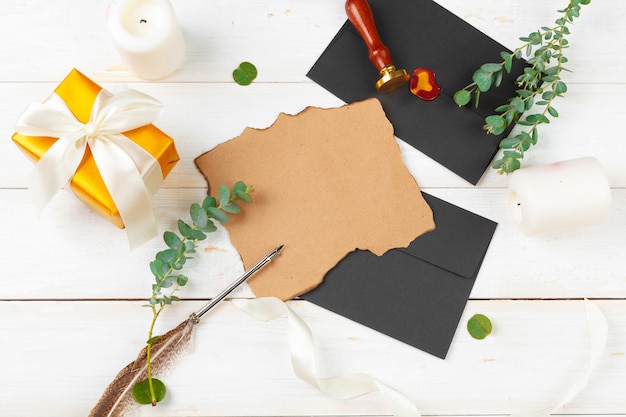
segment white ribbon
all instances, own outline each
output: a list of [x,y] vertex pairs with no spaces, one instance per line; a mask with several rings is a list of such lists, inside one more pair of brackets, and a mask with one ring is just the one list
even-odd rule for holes
[[102,88],[95,100],[88,123],[83,124],[75,117],[62,99],[54,93],[43,103],[31,104],[20,117],[15,130],[23,135],[59,138],[35,165],[29,185],[36,209],[39,214],[57,192],[67,184],[74,175],[88,146],[92,153],[103,180],[117,207],[125,226],[131,250],[157,235],[156,220],[150,200],[162,183],[163,177],[159,163],[154,157],[122,133],[154,122],[162,112],[163,105],[154,98],[134,90],[127,90],[115,96]]
[[[236,299],[232,300],[234,305],[256,318],[265,321],[287,316],[289,329],[289,338],[292,366],[297,376],[310,384],[327,396],[334,399],[349,399],[375,391],[381,392],[393,414],[397,417],[419,417],[420,414],[415,405],[403,394],[368,375],[359,373],[319,379],[316,375],[316,354],[314,346],[313,336],[309,327],[287,304],[276,298]],[[588,365],[556,406],[536,411],[515,413],[510,417],[547,417],[554,413],[575,397],[586,385],[592,373],[603,354],[606,344],[608,327],[604,313],[592,302],[585,299],[589,337],[590,352]]]
[[288,305],[277,298],[267,297],[268,298],[245,299],[231,300],[239,308],[256,318],[266,321],[286,316],[288,320],[291,357],[292,366],[296,375],[332,399],[348,399],[364,395],[372,392],[380,391],[393,414],[397,417],[420,417],[420,413],[412,402],[403,394],[368,375],[362,373],[348,374],[326,378],[318,378],[316,368],[316,356],[312,332],[306,323]]
[[604,315],[597,305],[585,298],[585,303],[589,336],[589,359],[587,365],[584,370],[573,382],[571,386],[562,399],[556,406],[536,411],[515,413],[510,417],[547,417],[556,412],[574,398],[584,388],[601,358],[605,349],[608,332],[608,325]]

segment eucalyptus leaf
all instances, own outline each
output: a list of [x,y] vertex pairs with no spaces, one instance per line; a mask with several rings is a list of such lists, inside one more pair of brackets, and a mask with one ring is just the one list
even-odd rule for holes
[[551,116],[555,117],[555,118],[560,116],[557,110],[553,107],[550,107],[547,109]]
[[208,219],[207,215],[207,211],[197,203],[193,203],[190,208],[190,214],[193,222],[195,226],[199,229],[201,229],[205,227]]
[[167,277],[162,280],[160,285],[161,285],[162,288],[168,288],[172,286],[174,281],[173,280],[171,277]]
[[205,209],[207,212],[209,207],[215,207],[217,206],[217,202],[215,198],[212,196],[206,196],[204,200],[202,205],[203,209]]
[[[137,403],[146,405],[148,404],[152,404],[153,400],[150,391],[150,383],[148,379],[146,379],[139,382],[133,386],[132,391],[132,397]],[[152,383],[154,388],[155,396],[155,401],[159,402],[163,400],[166,394],[166,388],[163,382],[156,378],[152,378]]]
[[495,87],[499,87],[501,84],[503,77],[503,73],[504,72],[500,71],[496,73],[495,74],[495,78],[494,83]]
[[[199,230],[194,229],[187,224],[179,218],[178,223],[178,227],[181,234],[184,238],[194,241],[197,240],[203,240],[207,238],[206,234]],[[195,246],[193,242],[185,241],[185,250],[190,251],[189,245]],[[207,224],[211,223],[207,218]]]
[[163,335],[156,335],[158,336],[154,336],[149,339],[148,339],[146,343],[149,345],[154,343],[163,337],[161,336]]
[[164,241],[168,247],[172,249],[177,250],[181,247],[182,243],[182,240],[175,233],[170,231],[166,231],[163,236],[164,240]]
[[454,94],[453,98],[455,102],[458,106],[464,106],[468,104],[471,100],[471,94],[469,91],[465,90],[459,90]]
[[258,72],[255,66],[249,62],[243,62],[234,70],[232,75],[235,82],[240,85],[245,86],[251,84],[253,80],[258,76]]
[[227,205],[230,200],[230,191],[226,185],[222,184],[219,189],[218,194],[218,199],[220,206],[224,206]]
[[207,224],[202,230],[202,232],[208,233],[212,233],[216,231],[217,231],[217,227],[215,225],[211,219],[207,220]]
[[239,181],[235,183],[235,184],[232,188],[232,192],[239,191],[246,193],[245,192],[247,189],[247,187],[244,182],[240,181]]
[[229,219],[227,215],[221,210],[217,208],[209,208],[208,213],[210,216],[220,222],[224,223],[229,221]]
[[567,86],[564,82],[560,81],[558,81],[555,86],[555,88],[554,90],[556,94],[560,94],[559,95],[564,93],[567,92]]
[[222,206],[222,210],[223,210],[228,213],[235,214],[239,213],[241,210],[241,209],[236,203],[231,201],[232,202],[227,203],[226,205]]
[[481,69],[479,69],[474,72],[473,79],[477,86],[480,91],[485,92],[489,90],[492,84],[492,74]]
[[518,138],[516,137],[508,137],[506,138],[501,140],[498,146],[502,149],[513,149],[518,146],[519,142],[520,142]]
[[511,101],[511,105],[514,107],[516,112],[518,113],[522,113],[525,111],[525,107],[523,99],[519,97],[514,97]]
[[493,127],[494,128],[502,128],[506,126],[506,122],[505,121],[502,117],[494,115],[490,115],[492,116],[488,116],[485,120],[487,124],[488,125]]
[[170,265],[171,264],[176,261],[177,255],[177,251],[176,251],[172,249],[167,249],[157,253],[156,258],[156,259],[160,261],[164,264]]
[[177,284],[180,286],[184,286],[186,285],[188,281],[188,277],[184,275],[181,274],[177,276]]
[[513,58],[511,54],[507,52],[504,51],[500,53],[500,54],[503,60],[503,64],[505,69],[507,73],[511,73],[510,72],[512,68],[512,60]]
[[156,278],[162,278],[165,272],[163,269],[163,265],[162,261],[154,260],[150,262],[149,266],[152,273]]
[[[218,191],[218,199],[223,210],[217,207],[218,200],[208,195],[200,205],[196,203],[191,204],[189,211],[193,226],[182,220],[178,220],[177,225],[180,236],[174,232],[166,231],[162,237],[168,248],[156,253],[154,260],[149,263],[150,269],[155,279],[151,286],[152,294],[146,306],[150,308],[153,315],[148,337],[149,346],[158,340],[161,336],[152,336],[152,328],[164,307],[180,300],[176,292],[188,283],[188,276],[175,272],[183,268],[192,253],[196,253],[196,242],[207,238],[207,233],[213,232],[218,229],[209,217],[224,222],[229,220],[226,211],[235,214],[241,211],[239,205],[231,201],[231,191],[223,184]],[[166,391],[165,386],[160,380],[152,378],[154,390],[151,395],[150,380],[145,380],[138,383],[132,388],[132,395],[136,402],[143,404],[154,404],[164,398]],[[244,201],[251,201],[249,194],[255,190],[242,182],[238,182],[232,187],[238,195],[233,195],[233,199],[240,199]],[[147,359],[150,368],[150,355]]]
[[179,256],[177,260],[178,261],[173,264],[173,269],[175,270],[179,270],[183,268],[187,258],[184,256]]
[[252,199],[248,193],[247,193],[243,190],[233,190],[233,195],[239,200],[240,200],[244,201],[248,203],[252,202]]
[[499,72],[503,69],[501,64],[491,63],[486,63],[481,66],[481,70],[482,70],[489,73],[494,73]]
[[482,314],[476,314],[468,320],[467,327],[468,331],[473,338],[481,340],[487,337],[492,331],[492,324],[489,318]]

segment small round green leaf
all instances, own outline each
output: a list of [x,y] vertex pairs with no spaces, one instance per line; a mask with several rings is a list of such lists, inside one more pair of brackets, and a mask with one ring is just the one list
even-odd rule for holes
[[488,336],[492,330],[492,324],[489,318],[484,315],[480,314],[476,314],[468,320],[467,327],[469,333],[473,338],[481,340]]
[[492,115],[485,118],[485,122],[489,125],[495,128],[501,128],[505,126],[506,124],[505,120],[501,117],[496,115]]
[[[137,403],[142,404],[153,404],[153,400],[150,391],[149,379],[146,379],[139,382],[133,386],[132,390],[132,394],[133,398]],[[153,385],[155,393],[155,401],[159,402],[165,397],[166,393],[166,388],[164,384],[159,380],[155,378],[152,378]]]
[[176,280],[178,285],[180,286],[184,286],[186,285],[188,281],[188,277],[184,275],[181,274],[177,276]]
[[453,98],[455,102],[458,106],[464,106],[468,104],[471,100],[471,94],[469,91],[463,90],[459,90],[454,94]]
[[243,86],[248,85],[255,79],[258,73],[256,67],[252,64],[248,62],[242,62],[237,69],[233,70],[233,78],[236,83]]

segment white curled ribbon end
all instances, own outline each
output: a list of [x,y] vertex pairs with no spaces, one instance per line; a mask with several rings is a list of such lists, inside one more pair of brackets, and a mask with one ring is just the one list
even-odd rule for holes
[[45,103],[30,105],[19,118],[15,128],[18,133],[29,136],[54,137],[58,139],[46,152],[34,167],[29,186],[36,210],[40,213],[49,202],[73,177],[89,145],[98,168],[124,223],[131,249],[137,247],[157,234],[156,219],[149,199],[160,187],[163,177],[159,162],[146,151],[127,137],[123,133],[154,122],[162,112],[163,106],[156,99],[134,90],[126,90],[115,96],[102,88],[95,99],[88,122],[84,124],[77,119],[59,96],[53,93]]
[[266,297],[253,299],[238,299],[232,300],[234,305],[256,318],[262,320],[267,321],[282,317],[287,317],[289,332],[288,331],[292,366],[297,376],[317,389],[329,398],[336,399],[350,399],[376,391],[380,392],[393,414],[397,417],[421,417],[416,407],[405,395],[370,376],[362,373],[348,374],[325,378],[318,378],[316,368],[316,354],[312,332],[304,320],[285,303],[277,298]]
[[608,325],[605,316],[601,310],[596,304],[585,298],[585,303],[587,322],[589,337],[589,356],[587,365],[578,377],[574,379],[573,383],[562,399],[556,406],[536,411],[515,413],[510,417],[547,417],[555,413],[577,396],[580,391],[586,386],[593,372],[601,358],[605,350],[608,333]]
[[[351,374],[321,379],[316,376],[315,359],[316,355],[312,333],[306,324],[287,304],[276,298],[259,298],[255,299],[240,299],[232,300],[233,304],[242,310],[259,319],[266,321],[287,316],[289,328],[289,337],[292,365],[297,376],[310,384],[332,399],[348,399],[369,393],[377,390],[381,392],[393,414],[398,417],[419,417],[420,413],[412,402],[404,395],[398,391],[365,374]],[[556,406],[540,410],[513,414],[511,417],[547,417],[554,413],[575,397],[586,385],[592,373],[602,356],[606,345],[608,330],[606,318],[598,306],[589,300],[585,299],[589,337],[589,359],[587,367],[574,382],[563,398]]]

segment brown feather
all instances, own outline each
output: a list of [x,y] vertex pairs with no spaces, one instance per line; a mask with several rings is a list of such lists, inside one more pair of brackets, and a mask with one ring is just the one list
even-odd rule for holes
[[[138,404],[132,398],[132,387],[138,382],[147,378],[147,372],[146,347],[144,347],[135,360],[122,369],[108,386],[99,400],[90,412],[89,417],[122,417]],[[178,360],[188,351],[191,345],[191,335],[195,323],[191,318],[181,323],[151,345],[151,366],[154,377],[163,376],[173,368]]]

